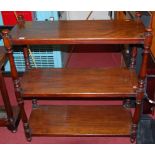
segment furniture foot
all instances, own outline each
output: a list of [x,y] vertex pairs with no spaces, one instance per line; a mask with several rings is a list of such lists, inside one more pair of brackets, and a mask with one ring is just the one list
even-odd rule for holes
[[7,127],[12,133],[15,133],[17,131],[17,127],[14,122],[14,120],[15,119],[11,118],[8,120],[9,124]]
[[9,127],[8,125],[8,129],[13,133],[16,133],[17,131],[17,127],[13,126],[15,125],[10,125]]
[[131,143],[134,143],[136,139],[137,131],[137,124],[132,124],[131,132],[130,139]]
[[27,141],[31,142],[32,139],[31,135],[31,131],[28,123],[24,123],[24,128],[25,134]]

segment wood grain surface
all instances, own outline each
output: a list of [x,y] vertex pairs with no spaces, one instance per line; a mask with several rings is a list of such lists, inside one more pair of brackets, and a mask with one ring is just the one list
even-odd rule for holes
[[129,70],[125,68],[109,68],[103,69],[105,68],[96,69],[98,68],[92,69],[86,69],[68,68],[66,69],[33,69],[25,73],[21,81],[21,83],[22,93],[24,97],[113,97],[111,96],[116,97],[135,96],[136,94],[137,79],[136,74],[134,70]]
[[130,136],[131,125],[132,121],[131,116],[131,112],[125,109],[121,106],[114,106],[90,105],[86,106],[78,105],[66,105],[60,106],[54,105],[52,106],[41,106],[36,109],[33,110],[30,116],[29,122],[33,137],[34,136],[102,136],[119,135],[117,136],[126,135]]
[[17,24],[12,30],[11,33],[10,33],[12,37],[11,39],[14,45],[15,44],[69,44],[87,44],[85,43],[92,44],[117,44],[134,43],[132,44],[139,43],[143,43],[144,41],[144,35],[145,29],[142,23],[138,23],[134,21],[130,21],[108,20],[94,20],[82,21],[76,20],[78,21],[51,21],[53,22],[48,21],[26,22],[24,28],[20,28]]

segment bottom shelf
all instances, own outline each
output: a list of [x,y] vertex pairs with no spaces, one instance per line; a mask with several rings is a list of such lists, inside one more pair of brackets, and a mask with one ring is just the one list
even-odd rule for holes
[[33,110],[30,116],[29,122],[32,134],[32,136],[110,136],[114,135],[119,136],[129,136],[130,134],[131,129],[132,119],[130,111],[129,111],[125,109],[121,106],[106,105],[85,105],[87,106],[79,105],[57,105],[47,106],[43,105],[45,106],[39,106],[38,108],[34,109]]

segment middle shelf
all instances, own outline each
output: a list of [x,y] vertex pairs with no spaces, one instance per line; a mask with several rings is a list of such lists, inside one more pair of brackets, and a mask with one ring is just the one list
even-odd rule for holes
[[26,72],[23,77],[21,81],[21,85],[23,97],[87,97],[130,97],[128,96],[133,97],[136,95],[137,81],[137,76],[134,70],[130,70],[126,68],[104,68],[88,69],[69,68],[65,69],[33,69]]

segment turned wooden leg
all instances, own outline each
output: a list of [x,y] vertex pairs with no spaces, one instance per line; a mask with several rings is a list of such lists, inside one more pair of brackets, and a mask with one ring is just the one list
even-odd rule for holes
[[34,109],[38,107],[37,100],[38,99],[32,99],[32,108]]
[[134,143],[136,139],[137,135],[137,131],[139,119],[140,119],[141,111],[142,104],[140,103],[139,102],[136,106],[135,113],[134,114],[133,123],[131,127],[131,132],[130,139],[131,143]]
[[135,69],[136,65],[136,61],[137,53],[137,47],[133,46],[135,47],[132,47],[131,56],[130,65],[130,69]]
[[27,70],[31,69],[29,57],[29,54],[27,46],[25,46],[23,50],[24,57],[25,61],[25,65],[26,69]]
[[131,143],[134,143],[136,139],[137,131],[137,124],[132,124],[131,130],[131,134],[130,139]]
[[[137,49],[137,47],[135,46],[132,47],[131,56],[129,68],[131,69],[135,69],[136,65]],[[128,98],[124,100],[123,103],[123,107],[127,108],[127,109],[132,107],[134,105],[131,104],[131,100],[132,99]]]
[[0,89],[4,104],[5,110],[7,114],[7,118],[8,122],[9,126],[8,124],[8,129],[12,131],[12,132],[16,132],[17,128],[17,126],[15,124],[14,120],[13,113],[11,105],[8,94],[6,87],[4,78],[3,77],[1,69],[0,71]]
[[29,127],[28,120],[25,112],[24,105],[24,101],[22,97],[21,90],[20,82],[19,79],[15,79],[17,80],[14,80],[15,96],[16,94],[17,101],[20,108],[20,115],[22,120],[25,133],[25,135],[28,141],[31,141],[31,131]]
[[133,118],[133,122],[131,134],[131,142],[134,142],[136,140],[136,136],[137,128],[140,118],[142,109],[142,102],[144,98],[144,94],[145,90],[144,85],[147,72],[148,55],[150,51],[150,48],[152,40],[152,35],[151,31],[152,31],[151,29],[147,29],[147,32],[145,33],[144,50],[143,54],[142,63],[139,75],[137,92],[136,101],[136,106]]
[[11,44],[11,40],[9,35],[9,31],[7,30],[3,30],[2,32],[3,36],[2,34],[4,44],[7,50],[9,61],[10,62],[11,74],[13,80],[15,92],[16,100],[17,98],[18,105],[20,109],[20,114],[23,124],[26,137],[28,141],[31,141],[31,134],[29,126],[27,117],[25,112],[24,105],[24,101],[22,95],[21,87],[20,82],[14,60],[12,47]]
[[17,20],[17,24],[20,29],[21,29],[25,27],[25,23],[24,16],[22,15],[18,15]]

